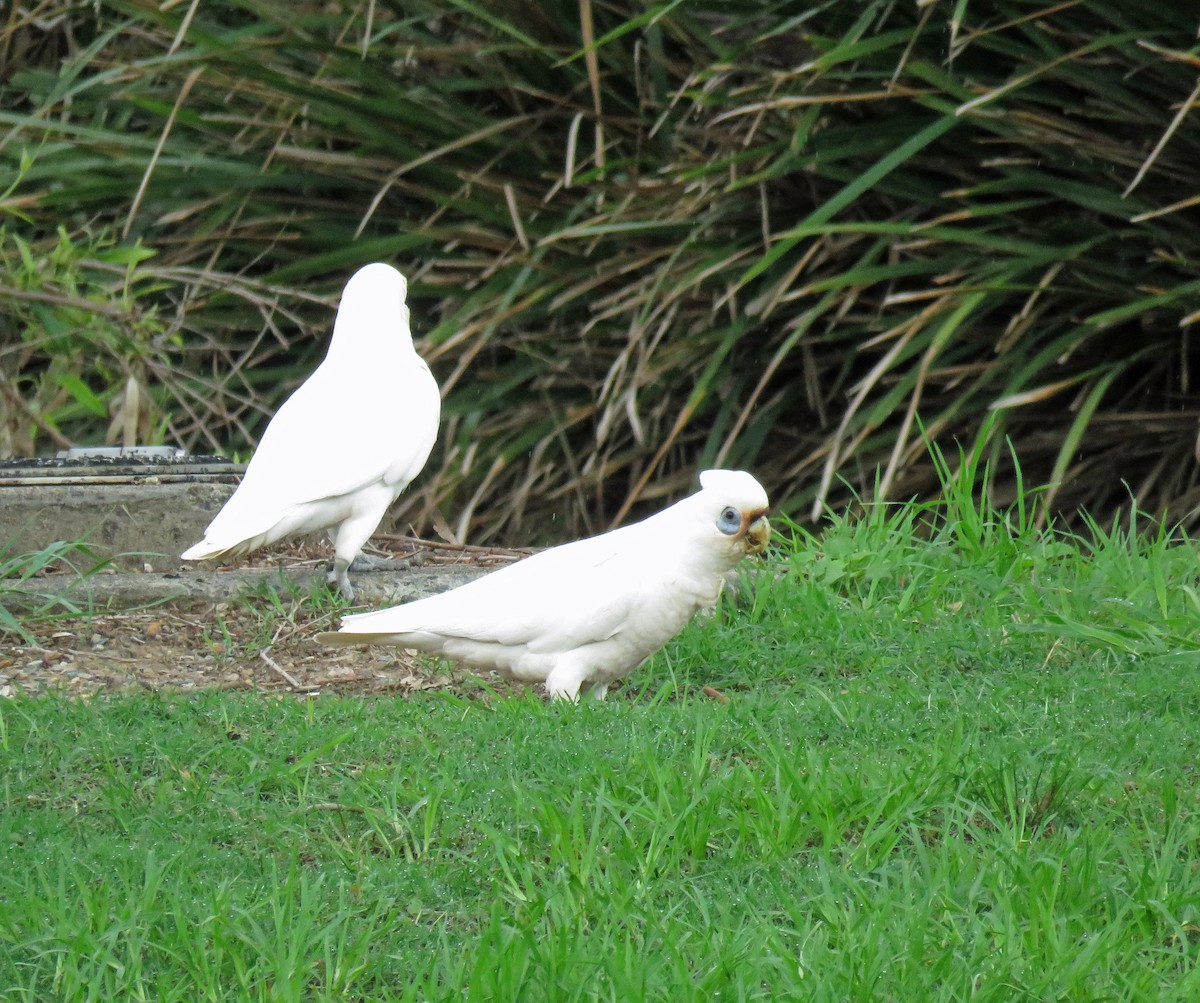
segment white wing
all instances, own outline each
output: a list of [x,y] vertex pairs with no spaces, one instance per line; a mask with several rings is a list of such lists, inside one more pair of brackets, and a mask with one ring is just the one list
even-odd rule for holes
[[350,374],[320,368],[282,406],[266,430],[237,492],[209,527],[207,538],[245,539],[264,532],[292,506],[341,496],[384,481],[399,491],[422,469],[436,437],[440,407],[437,388],[425,364],[414,354],[406,371],[387,381],[372,378],[352,379]]
[[545,551],[446,593],[389,609],[346,616],[339,632],[321,637],[339,643],[362,643],[364,635],[389,635],[415,633],[451,638],[463,638],[509,646],[528,645],[533,652],[563,652],[616,635],[643,598],[645,561],[654,559],[647,549],[638,546],[641,524]]
[[369,379],[348,384],[334,373],[332,380],[320,369],[285,402],[269,425],[239,487],[207,529],[200,549],[217,553],[267,532],[297,506],[339,498],[369,486],[385,483],[397,494],[422,470],[436,437],[441,402],[436,385],[421,359],[412,356],[413,367],[407,378],[386,382]]

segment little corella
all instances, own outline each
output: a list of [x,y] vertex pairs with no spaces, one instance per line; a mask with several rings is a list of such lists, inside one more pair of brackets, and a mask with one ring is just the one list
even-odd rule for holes
[[387,609],[344,617],[340,630],[316,635],[321,642],[342,645],[384,643],[441,655],[524,682],[542,682],[551,696],[576,700],[583,691],[602,699],[611,683],[626,676],[681,630],[697,610],[714,606],[728,572],[746,555],[764,551],[770,536],[765,489],[748,472],[710,469],[700,474],[701,490],[640,522],[598,536],[548,549],[448,592]]
[[413,348],[404,276],[390,265],[373,262],[354,274],[343,290],[327,355],[318,368],[281,406],[268,425],[238,487],[211,522],[201,541],[180,555],[186,560],[236,557],[287,537],[328,529],[334,544],[334,560],[328,578],[347,599],[354,597],[347,570],[394,500],[423,468],[436,437],[440,414],[439,389],[429,369]]

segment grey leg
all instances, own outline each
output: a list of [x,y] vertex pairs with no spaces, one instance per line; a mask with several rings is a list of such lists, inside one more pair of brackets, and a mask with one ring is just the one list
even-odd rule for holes
[[349,579],[348,570],[350,562],[344,561],[340,558],[335,558],[326,578],[327,583],[335,588],[347,601],[352,602],[354,598],[354,590]]

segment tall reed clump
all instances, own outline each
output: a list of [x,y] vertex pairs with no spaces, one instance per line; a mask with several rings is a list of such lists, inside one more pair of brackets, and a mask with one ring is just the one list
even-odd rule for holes
[[[1199,497],[1190,330],[1200,308],[1196,16],[1183,5],[1062,2],[783,5],[765,2],[569,3],[159,3],[119,0],[96,6],[52,2],[11,12],[0,30],[0,162],[27,168],[0,203],[7,230],[43,255],[64,231],[153,253],[127,266],[162,326],[145,382],[165,438],[198,448],[245,448],[322,351],[337,288],[359,263],[387,258],[409,274],[415,329],[447,396],[441,443],[402,516],[419,523],[441,505],[462,535],[558,538],[593,529],[690,487],[696,468],[717,463],[755,469],[784,510],[799,514],[844,501],[849,486],[898,496],[937,488],[922,438],[983,443],[1000,471],[1010,437],[1029,479],[1050,483],[1049,507],[1106,509],[1133,493],[1142,507],[1187,517]],[[9,322],[3,333],[5,400],[28,393],[12,345],[35,336]],[[101,373],[79,372],[98,399],[117,392]],[[45,357],[23,352],[26,370],[44,371]],[[0,301],[11,318],[11,284],[0,281]]]

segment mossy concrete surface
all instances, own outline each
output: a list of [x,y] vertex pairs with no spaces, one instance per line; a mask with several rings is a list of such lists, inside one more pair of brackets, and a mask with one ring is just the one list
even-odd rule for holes
[[166,572],[182,567],[179,554],[202,537],[204,529],[234,490],[235,484],[215,482],[178,482],[156,483],[145,480],[138,483],[114,484],[69,484],[5,485],[0,480],[0,547],[12,553],[35,552],[56,541],[83,541],[101,558],[110,559],[122,568]]

